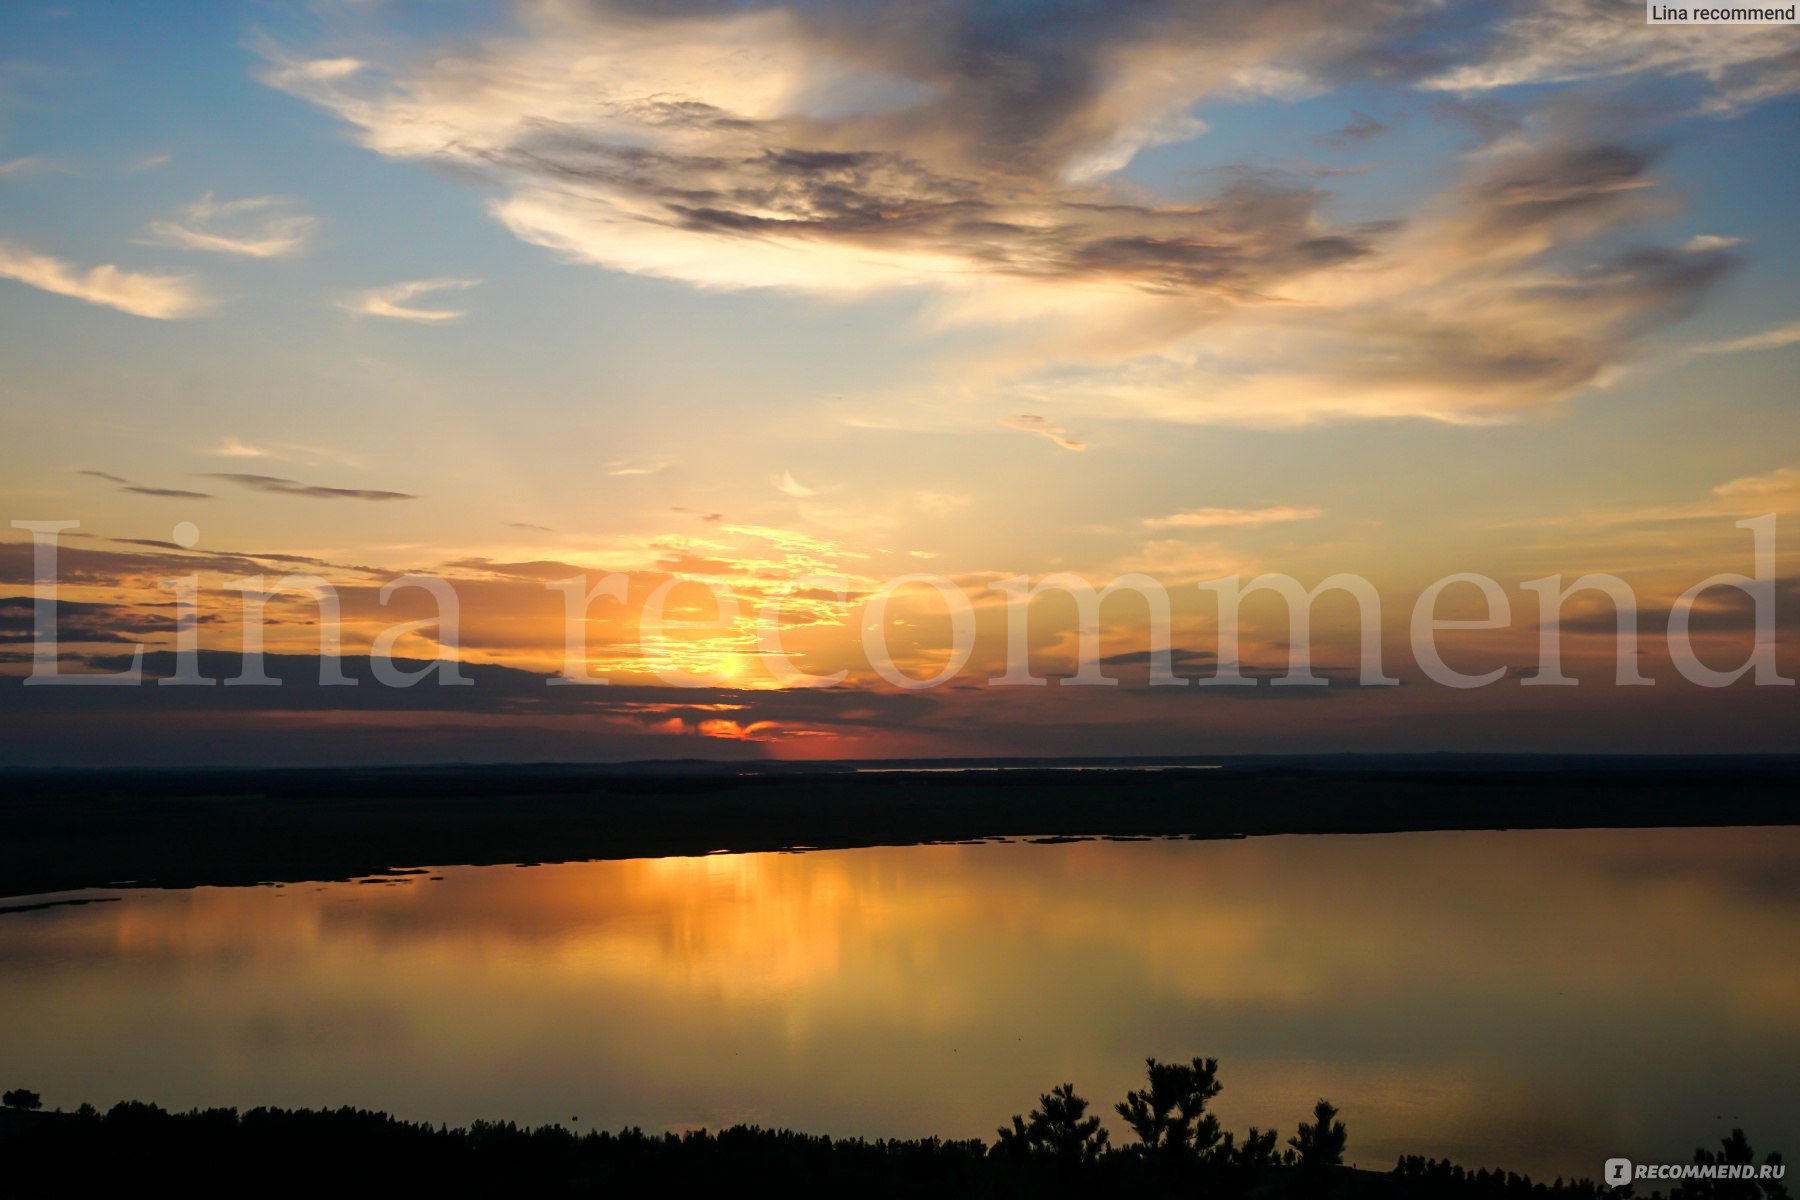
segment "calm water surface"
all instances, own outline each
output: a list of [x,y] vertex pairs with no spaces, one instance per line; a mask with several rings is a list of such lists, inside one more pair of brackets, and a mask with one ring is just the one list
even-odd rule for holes
[[393,881],[99,893],[117,901],[0,916],[0,1084],[36,1088],[51,1107],[142,1098],[168,1105],[364,1105],[431,1122],[490,1118],[658,1129],[757,1122],[841,1135],[982,1136],[1065,1079],[1106,1109],[1140,1078],[1143,1057],[1218,1056],[1225,1089],[1216,1106],[1227,1127],[1293,1127],[1321,1094],[1344,1110],[1354,1162],[1385,1169],[1404,1150],[1533,1173],[1596,1175],[1606,1156],[1678,1160],[1740,1123],[1760,1149],[1800,1149],[1800,829],[1425,834],[1232,841],[958,845],[434,871]]

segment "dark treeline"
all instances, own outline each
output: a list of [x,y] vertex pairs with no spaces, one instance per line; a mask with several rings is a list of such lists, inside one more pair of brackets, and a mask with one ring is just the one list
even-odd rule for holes
[[1425,755],[1214,759],[1214,768],[1133,773],[1123,762],[1085,764],[1098,769],[1057,772],[1047,760],[947,773],[905,770],[858,775],[851,764],[789,765],[452,766],[432,768],[189,771],[0,771],[0,897],[122,885],[178,887],[361,877],[401,866],[557,862],[810,848],[825,849],[1008,837],[1224,838],[1270,834],[1376,833],[1412,830],[1790,825],[1800,821],[1800,757],[1641,758]]
[[[1588,1180],[1541,1182],[1510,1172],[1471,1170],[1443,1161],[1407,1156],[1386,1174],[1345,1165],[1349,1130],[1323,1098],[1279,1147],[1277,1132],[1252,1128],[1239,1139],[1206,1108],[1220,1090],[1215,1059],[1179,1064],[1150,1061],[1145,1085],[1114,1106],[1130,1136],[1118,1145],[1070,1084],[1054,1087],[1028,1115],[1015,1115],[991,1145],[978,1139],[843,1139],[749,1126],[655,1134],[631,1127],[616,1133],[481,1122],[462,1128],[435,1127],[365,1110],[206,1109],[175,1114],[142,1102],[122,1102],[104,1114],[85,1104],[76,1113],[38,1112],[39,1097],[25,1088],[6,1093],[0,1119],[0,1183],[11,1196],[133,1194],[151,1180],[179,1181],[186,1192],[243,1194],[403,1186],[458,1194],[699,1193],[701,1189],[745,1189],[772,1194],[955,1198],[1046,1196],[1381,1198],[1465,1197],[1471,1200],[1632,1197],[1631,1188],[1605,1189]],[[1787,1200],[1780,1181],[1690,1181],[1673,1187],[1668,1200]],[[1716,1152],[1696,1151],[1696,1163],[1754,1164],[1757,1158],[1740,1130]]]

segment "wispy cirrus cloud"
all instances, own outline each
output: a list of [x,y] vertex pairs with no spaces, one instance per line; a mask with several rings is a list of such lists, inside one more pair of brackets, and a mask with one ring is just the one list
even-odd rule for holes
[[245,458],[254,458],[269,457],[270,451],[246,444],[235,436],[227,435],[214,447],[205,452],[210,455],[220,457]]
[[295,210],[293,200],[273,194],[219,202],[209,190],[199,199],[178,209],[172,217],[151,222],[140,239],[146,243],[176,248],[264,259],[288,257],[301,253],[309,244],[317,224],[315,217]]
[[211,457],[237,459],[275,459],[294,462],[310,467],[314,467],[327,464],[360,468],[366,464],[360,456],[333,448],[286,442],[264,442],[250,443],[235,435],[225,435],[215,444],[201,451]]
[[1059,426],[1050,424],[1041,414],[1024,413],[1000,422],[1007,428],[1038,435],[1049,440],[1064,450],[1075,451],[1085,451],[1088,444],[1069,435],[1069,431]]
[[1736,338],[1696,344],[1688,348],[1688,352],[1694,354],[1729,354],[1759,351],[1782,348],[1800,343],[1800,320],[1791,323]]
[[348,488],[307,484],[289,479],[256,474],[208,472],[203,477],[220,479],[250,490],[272,494],[294,496],[316,499],[351,499],[375,502],[418,499],[417,495],[394,491]]
[[1476,58],[1449,67],[1421,81],[1425,89],[1470,93],[1527,85],[1559,84],[1629,76],[1687,76],[1704,89],[1701,111],[1721,117],[1768,99],[1800,91],[1800,28],[1790,25],[1649,25],[1640,7],[1603,0],[1536,0],[1507,8],[1495,36]]
[[129,271],[109,264],[84,269],[63,260],[0,238],[0,278],[12,279],[34,288],[146,318],[164,320],[191,317],[205,310],[211,303],[191,275]]
[[810,497],[817,494],[817,490],[800,483],[794,476],[791,471],[784,471],[779,475],[771,478],[771,482],[777,491],[785,495],[796,498]]
[[86,469],[76,472],[82,475],[101,479],[119,486],[118,490],[129,493],[160,498],[203,500],[215,498],[209,493],[179,489],[156,487],[138,484],[126,478],[102,471],[90,469]]
[[1721,513],[1732,515],[1756,513],[1769,511],[1790,512],[1800,510],[1800,467],[1782,467],[1766,474],[1736,478],[1716,486],[1711,490]]
[[1315,519],[1323,515],[1323,510],[1312,507],[1281,505],[1257,508],[1206,507],[1143,520],[1144,527],[1154,530],[1237,527],[1258,527],[1273,524]]
[[58,170],[58,165],[52,160],[40,155],[27,155],[0,162],[0,179],[15,179]]
[[441,291],[469,289],[482,281],[473,279],[439,278],[401,282],[358,292],[339,300],[339,307],[356,314],[389,318],[422,323],[438,323],[456,320],[468,314],[463,310],[415,307],[408,303],[421,296]]
[[[1734,478],[1713,486],[1704,498],[1669,504],[1581,510],[1521,523],[1525,527],[1571,528],[1603,532],[1615,538],[1619,530],[1633,526],[1661,526],[1677,523],[1709,522],[1718,527],[1724,523],[1767,514],[1786,514],[1800,512],[1800,467],[1785,466],[1760,474]],[[1659,545],[1683,554],[1691,553],[1693,548],[1659,541]],[[1660,529],[1655,536],[1665,539]]]
[[652,475],[666,468],[670,463],[664,459],[655,459],[646,461],[616,460],[606,463],[606,474],[615,477],[628,477]]

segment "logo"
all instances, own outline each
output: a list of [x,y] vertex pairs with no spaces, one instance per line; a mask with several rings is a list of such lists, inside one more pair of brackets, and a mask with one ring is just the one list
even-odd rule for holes
[[1615,1189],[1629,1185],[1633,1178],[1632,1162],[1625,1158],[1610,1158],[1605,1163],[1603,1179],[1607,1186]]

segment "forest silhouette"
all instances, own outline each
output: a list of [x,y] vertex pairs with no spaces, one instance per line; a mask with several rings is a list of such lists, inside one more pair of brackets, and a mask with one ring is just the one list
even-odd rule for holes
[[[138,1188],[149,1179],[180,1180],[191,1189],[284,1192],[392,1180],[458,1194],[494,1190],[543,1194],[640,1189],[742,1189],[747,1183],[771,1194],[966,1197],[1204,1197],[1383,1198],[1470,1197],[1478,1200],[1664,1196],[1661,1191],[1604,1188],[1587,1179],[1538,1182],[1513,1172],[1478,1170],[1423,1156],[1402,1156],[1392,1171],[1361,1170],[1345,1163],[1350,1135],[1335,1106],[1322,1097],[1278,1151],[1276,1131],[1251,1128],[1240,1140],[1207,1108],[1222,1090],[1216,1059],[1196,1057],[1186,1064],[1146,1059],[1146,1083],[1113,1106],[1129,1134],[1116,1145],[1092,1105],[1068,1082],[1051,1087],[1028,1114],[1015,1114],[990,1145],[978,1139],[845,1139],[751,1126],[655,1134],[634,1127],[612,1132],[482,1121],[460,1128],[414,1123],[369,1110],[197,1109],[178,1114],[138,1101],[121,1102],[103,1114],[85,1103],[74,1113],[42,1112],[40,1095],[23,1087],[6,1092],[0,1116],[0,1156],[11,1195],[46,1195]],[[1671,1187],[1666,1200],[1788,1200],[1781,1180],[1689,1180]],[[1734,1130],[1717,1151],[1696,1150],[1696,1164],[1757,1165],[1756,1154],[1742,1130]],[[1781,1164],[1772,1152],[1761,1163]]]

